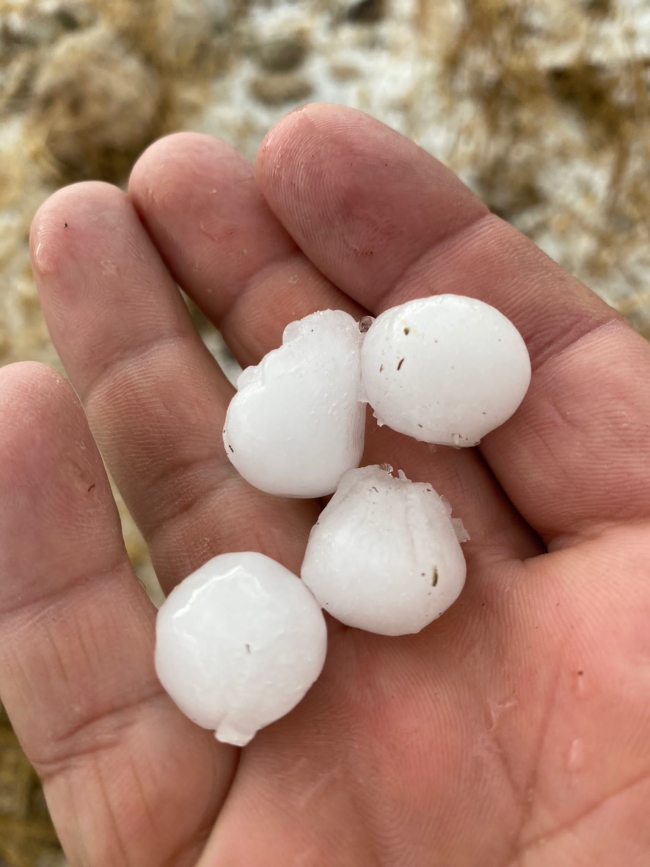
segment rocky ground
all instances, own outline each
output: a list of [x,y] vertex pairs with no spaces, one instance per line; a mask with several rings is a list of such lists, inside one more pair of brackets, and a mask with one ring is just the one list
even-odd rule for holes
[[[650,262],[650,180],[646,171],[650,154],[650,19],[644,0],[409,0],[26,0],[0,0],[0,365],[29,357],[60,367],[40,314],[28,262],[27,241],[30,220],[37,206],[61,184],[91,177],[123,184],[133,159],[152,139],[182,127],[222,136],[252,158],[268,126],[290,109],[307,100],[329,100],[364,109],[414,139],[452,167],[497,211],[631,318],[636,327],[650,338],[650,295],[647,287]],[[6,722],[0,718],[0,866],[61,864],[39,790]],[[155,596],[157,589],[145,546],[116,492],[122,515],[127,546],[140,577]],[[194,310],[203,337],[232,377],[237,369],[214,329]]]

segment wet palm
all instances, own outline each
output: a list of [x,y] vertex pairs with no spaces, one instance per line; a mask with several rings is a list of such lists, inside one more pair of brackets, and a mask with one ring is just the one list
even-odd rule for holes
[[[0,694],[44,782],[52,813],[72,864],[111,865],[388,865],[642,865],[650,858],[650,630],[650,460],[650,349],[613,312],[480,204],[453,176],[415,145],[361,114],[315,105],[290,115],[269,134],[254,170],[228,146],[204,137],[181,134],[153,145],[134,169],[128,196],[106,185],[84,184],[57,193],[37,215],[32,234],[34,267],[51,333],[86,412],[60,376],[36,364],[15,365],[0,372]],[[148,542],[161,582],[168,589],[212,555],[229,550],[261,550],[296,570],[320,505],[260,495],[236,476],[222,451],[220,432],[231,389],[195,333],[175,284],[180,284],[219,327],[242,364],[254,363],[279,341],[283,325],[316,309],[341,308],[359,316],[432,292],[456,292],[489,300],[513,320],[529,344],[534,366],[532,388],[517,415],[474,450],[436,450],[370,424],[365,462],[388,462],[445,493],[469,529],[467,586],[458,604],[421,634],[395,640],[332,625],[325,673],[300,706],[238,753],[188,722],[161,691],[152,669],[154,611],[131,573],[95,438]]]

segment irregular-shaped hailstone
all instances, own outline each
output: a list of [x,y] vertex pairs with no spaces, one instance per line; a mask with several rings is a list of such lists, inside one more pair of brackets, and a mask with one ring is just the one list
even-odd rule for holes
[[[303,580],[326,611],[347,625],[386,635],[416,633],[443,613],[459,596],[465,581],[466,565],[448,503],[427,484],[410,482],[401,471],[396,479],[383,467],[372,466],[348,471],[311,532],[301,572]],[[458,521],[462,539],[469,538]]]
[[467,297],[447,294],[415,300],[386,311],[377,318],[365,336],[362,352],[362,373],[366,396],[380,424],[385,424],[397,431],[423,441],[454,446],[474,446],[486,434],[502,424],[516,411],[527,391],[531,375],[530,359],[523,339],[513,324],[500,312],[486,303]]
[[325,660],[327,639],[325,620],[318,604],[303,583],[282,565],[259,553],[232,553],[219,556],[209,561],[175,588],[159,610],[156,628],[156,670],[161,683],[181,710],[200,726],[214,730],[218,740],[241,746],[247,744],[259,729],[282,717],[298,704],[320,673]]
[[358,325],[351,316],[341,311],[326,310],[312,314],[286,327],[282,346],[266,355],[258,366],[245,369],[238,379],[238,392],[230,403],[224,428],[224,443],[228,457],[243,477],[254,486],[271,494],[309,498],[333,494],[343,473],[359,464],[364,446],[365,409],[361,399],[360,353],[361,336]]

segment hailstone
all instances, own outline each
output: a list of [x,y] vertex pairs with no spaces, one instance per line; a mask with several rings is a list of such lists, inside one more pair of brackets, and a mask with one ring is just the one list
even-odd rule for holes
[[310,592],[297,576],[275,561],[259,553],[226,553],[209,561],[175,588],[160,608],[157,617],[155,663],[158,676],[165,689],[183,712],[200,726],[214,730],[218,740],[241,746],[247,744],[259,729],[282,717],[297,705],[320,674],[325,659],[327,642],[326,625],[321,609]]
[[362,376],[366,396],[380,424],[422,441],[459,447],[476,445],[485,435],[505,422],[516,410],[525,396],[531,378],[531,365],[525,342],[513,324],[495,308],[479,300],[457,295],[444,294],[415,300],[385,311],[370,326],[362,346]]
[[399,635],[418,632],[445,611],[459,596],[465,582],[466,566],[458,537],[468,539],[460,522],[455,526],[449,505],[429,484],[410,482],[402,472],[395,479],[388,468],[371,466],[346,472],[334,495],[311,532],[300,575],[323,608],[344,624],[384,635]]
[[312,314],[288,325],[284,332],[282,346],[266,355],[259,365],[245,369],[238,379],[238,391],[229,405],[223,436],[226,453],[241,475],[254,486],[268,493],[285,496],[312,498],[333,493],[343,473],[359,464],[364,446],[365,408],[361,398],[360,347],[362,337],[358,325],[350,315],[341,311],[327,310]]

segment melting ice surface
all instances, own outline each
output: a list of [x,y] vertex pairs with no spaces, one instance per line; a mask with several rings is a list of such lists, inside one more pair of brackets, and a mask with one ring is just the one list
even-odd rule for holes
[[364,445],[364,400],[371,404],[380,423],[419,440],[456,446],[473,445],[515,413],[530,383],[530,359],[521,335],[507,318],[486,303],[460,296],[442,295],[413,301],[357,323],[346,313],[328,310],[311,315],[286,327],[282,346],[240,375],[238,392],[230,404],[223,434],[227,455],[244,478],[263,491],[283,496],[314,497],[335,493],[311,532],[301,572],[302,581],[276,562],[258,553],[225,554],[206,563],[172,592],[157,614],[156,668],[161,682],[179,707],[197,724],[214,730],[219,740],[243,746],[262,727],[284,716],[300,701],[320,673],[325,660],[327,637],[321,606],[344,624],[388,636],[418,632],[439,616],[460,596],[467,570],[460,544],[469,538],[460,520],[451,517],[451,506],[427,483],[414,483],[385,465],[358,468]]
[[451,506],[427,484],[410,482],[401,471],[397,479],[392,476],[389,468],[370,466],[347,472],[334,495],[311,532],[301,572],[303,580],[326,611],[347,625],[386,635],[398,635],[418,632],[441,614],[458,598],[465,582],[466,566],[459,540],[468,539],[461,522],[451,518]]
[[525,396],[531,377],[530,359],[523,339],[513,324],[495,308],[476,299],[448,294],[414,300],[384,312],[373,323],[365,336],[362,351],[362,374],[366,397],[373,408],[379,423],[422,441],[455,446],[475,446],[483,436],[505,422],[516,410]]
[[320,673],[325,660],[327,637],[325,621],[320,607],[304,584],[286,568],[262,554],[247,552],[221,555],[209,561],[175,588],[159,610],[156,627],[156,670],[161,683],[181,710],[200,726],[214,730],[219,740],[240,746],[247,744],[258,730],[288,713],[303,697]]
[[310,498],[333,493],[343,473],[360,463],[364,442],[365,407],[361,401],[360,346],[362,338],[358,325],[351,316],[341,311],[326,310],[292,323],[285,329],[282,346],[266,355],[260,364],[243,371],[238,381],[239,390],[229,405],[223,436],[226,453],[241,475],[254,486],[271,494]]

